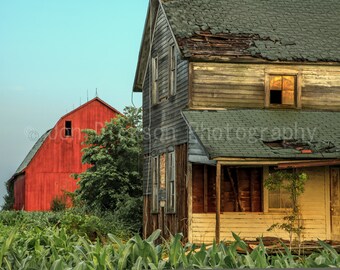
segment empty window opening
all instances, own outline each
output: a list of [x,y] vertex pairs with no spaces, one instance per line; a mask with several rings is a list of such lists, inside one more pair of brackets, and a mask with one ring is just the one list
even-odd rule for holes
[[269,81],[270,89],[270,104],[275,105],[281,104],[282,105],[295,105],[296,95],[296,76],[278,76],[274,75],[276,76],[270,76],[270,83]]
[[72,136],[72,122],[70,121],[65,121],[65,136],[68,137]]

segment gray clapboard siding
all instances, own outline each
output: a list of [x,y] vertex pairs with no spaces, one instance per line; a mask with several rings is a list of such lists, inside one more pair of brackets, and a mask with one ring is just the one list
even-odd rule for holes
[[188,157],[188,161],[194,163],[205,164],[210,165],[214,165],[217,163],[213,160],[209,160],[209,159],[204,149],[197,139],[196,137],[190,129],[189,134],[189,138]]
[[[149,166],[150,162],[150,156],[166,152],[169,148],[178,145],[188,143],[188,129],[186,124],[181,115],[181,110],[188,106],[188,61],[182,60],[177,51],[177,68],[176,95],[172,96],[158,104],[150,107],[151,75],[150,60],[143,86],[143,126],[146,133],[144,141],[144,152],[145,156],[144,163],[144,178],[143,183],[144,194],[151,194],[151,183],[147,180],[151,178],[151,174]],[[151,52],[152,57],[158,56],[159,62],[159,78],[158,82],[160,95],[165,95],[168,93],[169,81],[169,61],[168,57],[170,44],[175,43],[163,12],[160,8],[158,15]]]

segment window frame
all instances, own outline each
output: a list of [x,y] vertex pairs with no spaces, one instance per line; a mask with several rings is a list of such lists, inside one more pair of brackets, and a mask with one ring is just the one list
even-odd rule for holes
[[175,44],[171,44],[170,46],[169,44],[169,51],[168,53],[169,57],[168,62],[169,60],[169,79],[168,77],[169,83],[169,96],[173,96],[176,95],[177,89],[177,55],[176,48]]
[[[268,190],[268,211],[271,212],[284,212],[288,211],[292,209],[292,205],[291,207],[283,207],[282,202],[281,196],[284,194],[289,198],[289,192],[285,190],[280,188],[279,190],[275,191]],[[279,204],[281,205],[278,207],[271,207],[270,202],[271,202],[270,199],[271,194],[274,193],[276,194],[278,191],[280,198]]]
[[176,213],[176,156],[175,151],[171,151],[173,152],[168,152],[166,156],[166,213],[172,214]]
[[157,54],[156,56],[152,57],[151,66],[151,70],[152,84],[151,91],[152,99],[151,97],[152,103],[152,105],[155,105],[159,103],[159,59]]
[[[300,72],[299,71],[285,70],[270,70],[265,72],[265,99],[264,103],[265,108],[290,108],[301,109],[302,106],[301,101],[301,86],[302,76]],[[295,105],[275,104],[271,104],[270,101],[270,90],[271,92],[270,85],[270,80],[271,76],[294,76],[295,78],[295,88],[294,95]]]
[[159,178],[160,174],[159,169],[159,156],[155,156],[151,158],[151,172],[152,192],[151,209],[151,213],[157,214],[158,212],[159,214]]
[[[65,128],[64,132],[64,136],[67,138],[72,137],[72,121],[70,120],[65,120],[64,127]],[[68,128],[68,124],[69,122],[70,126]]]

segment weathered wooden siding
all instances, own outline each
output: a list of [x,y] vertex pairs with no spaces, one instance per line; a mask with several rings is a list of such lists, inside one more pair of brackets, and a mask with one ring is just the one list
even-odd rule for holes
[[[304,229],[303,236],[303,240],[330,239],[329,202],[329,174],[327,168],[320,167],[311,169],[304,170],[309,176],[305,191],[301,199],[301,209]],[[289,234],[280,230],[275,230],[271,232],[266,231],[273,223],[282,223],[285,213],[275,212],[265,212],[258,212],[254,213],[246,212],[225,212],[221,214],[221,240],[232,240],[231,232],[239,233],[242,238],[253,239],[262,235],[267,236],[280,237],[285,239],[289,238]],[[215,236],[215,213],[193,213],[191,226],[192,240],[195,243],[211,243]],[[266,209],[266,198],[264,202]]]
[[327,66],[315,65],[292,65],[270,64],[250,64],[210,63],[193,62],[191,100],[191,108],[263,108],[265,99],[265,74],[278,73],[286,74],[293,73],[297,73],[301,75],[302,96],[301,100],[302,104],[302,108],[310,109],[333,110],[340,110],[340,65]]
[[151,196],[149,195],[144,196],[143,219],[144,229],[143,233],[145,237],[149,236],[151,233],[157,229],[162,229],[162,236],[166,238],[170,237],[170,234],[183,233],[184,238],[186,239],[188,230],[188,210],[186,202],[188,194],[187,191],[187,185],[186,176],[188,160],[187,159],[187,145],[183,144],[175,147],[176,157],[175,156],[176,162],[176,209],[175,213],[171,213],[169,214],[165,213],[164,207],[160,207],[159,213],[151,213]]
[[[188,139],[188,130],[186,124],[181,115],[181,110],[187,106],[188,102],[188,62],[180,58],[179,53],[177,53],[177,70],[176,95],[172,96],[158,104],[152,106],[150,94],[151,90],[151,74],[150,65],[151,61],[149,58],[149,65],[143,86],[143,125],[146,135],[144,138],[144,153],[146,157],[144,165],[144,194],[150,194],[151,190],[151,185],[147,183],[149,174],[148,172],[150,160],[148,157],[154,155],[164,152],[170,147],[182,144],[187,143]],[[163,12],[159,9],[155,30],[151,54],[152,57],[158,56],[159,60],[159,90],[162,94],[168,91],[169,80],[169,68],[168,61],[169,45],[173,43],[173,37]]]
[[[106,122],[108,122],[118,114],[98,101],[94,100],[85,106],[61,118],[55,126],[28,166],[25,171],[26,198],[25,205],[25,210],[30,211],[41,211],[50,210],[51,201],[57,196],[63,195],[63,191],[73,192],[77,188],[77,184],[70,174],[79,173],[85,171],[89,166],[82,164],[81,159],[82,155],[81,150],[83,147],[82,143],[84,139],[84,135],[81,131],[85,129],[93,129],[99,132]],[[65,120],[72,121],[72,137],[65,137]]]
[[25,205],[25,174],[20,174],[22,175],[17,176],[15,181],[14,184],[14,204],[13,208],[16,210],[20,210],[24,209]]

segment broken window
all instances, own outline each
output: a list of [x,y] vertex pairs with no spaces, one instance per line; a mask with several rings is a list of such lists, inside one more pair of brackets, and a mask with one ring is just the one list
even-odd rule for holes
[[72,135],[72,122],[70,121],[65,121],[65,136],[67,137],[71,137]]
[[269,76],[269,95],[270,105],[288,105],[295,106],[296,104],[296,76],[289,76],[271,75],[273,76]]

